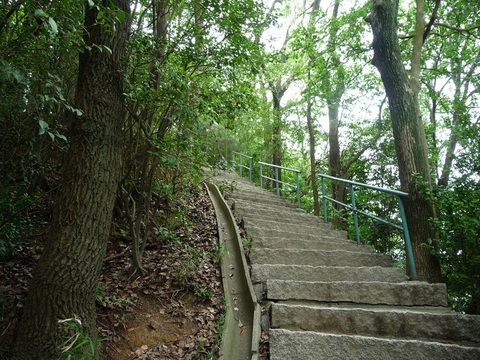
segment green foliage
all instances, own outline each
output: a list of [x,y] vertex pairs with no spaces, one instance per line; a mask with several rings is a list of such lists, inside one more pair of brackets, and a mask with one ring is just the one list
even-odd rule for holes
[[65,339],[63,339],[60,349],[61,351],[59,358],[63,360],[83,359],[87,360],[96,358],[98,346],[100,341],[97,335],[93,340],[87,335],[82,332],[82,323],[80,319],[76,317],[57,321],[62,329],[63,333],[65,333]]
[[[4,153],[4,156],[0,156],[0,176],[2,176],[2,187],[0,190],[0,258],[4,258],[12,254],[17,250],[21,249],[23,244],[31,235],[32,228],[35,218],[29,213],[29,209],[39,195],[38,191],[36,192],[30,190],[30,181],[37,171],[35,168],[35,157],[28,153],[23,156],[9,156]],[[4,150],[9,148],[5,145]]]
[[175,265],[175,272],[176,280],[187,289],[193,290],[194,294],[202,300],[208,300],[213,294],[213,290],[209,287],[196,281],[197,277],[198,268],[201,264],[205,254],[187,245],[181,245],[185,246],[186,254],[179,257]]
[[446,278],[450,304],[455,310],[476,314],[480,314],[480,187],[480,183],[477,179],[464,176],[454,180],[448,188],[439,188],[434,191],[434,201],[438,209],[439,214],[437,218],[432,220],[433,224],[440,236],[440,242],[441,250],[436,254],[441,258],[443,274]]
[[115,296],[109,297],[111,296],[106,296],[104,292],[105,288],[100,282],[98,282],[95,296],[96,298],[96,302],[102,306],[107,307],[112,309],[115,308],[125,309],[125,307],[130,306],[135,306],[134,300],[127,298],[120,298]]

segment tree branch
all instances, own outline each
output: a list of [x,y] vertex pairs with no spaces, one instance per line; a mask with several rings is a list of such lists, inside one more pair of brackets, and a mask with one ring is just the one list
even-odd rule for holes
[[423,42],[425,42],[426,38],[427,38],[436,19],[438,14],[438,11],[441,0],[436,0],[435,6],[431,17],[429,22],[426,27],[423,37]]
[[435,26],[443,27],[459,32],[469,32],[476,29],[480,28],[480,25],[476,25],[468,28],[460,28],[452,26],[447,24],[441,23],[434,23]]

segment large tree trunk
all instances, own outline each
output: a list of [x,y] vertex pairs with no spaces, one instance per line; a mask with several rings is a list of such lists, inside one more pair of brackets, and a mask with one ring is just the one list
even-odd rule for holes
[[[113,37],[112,32],[97,23],[98,10],[86,4],[85,27],[85,43],[108,46],[112,53],[95,48],[80,54],[75,107],[83,111],[82,117],[73,117],[70,135],[70,146],[66,161],[66,169],[58,197],[49,236],[31,282],[26,306],[19,326],[14,351],[16,359],[47,359],[56,358],[60,346],[67,334],[59,327],[58,320],[76,317],[82,321],[81,331],[93,339],[96,333],[95,293],[102,262],[105,254],[112,213],[120,172],[120,157],[122,141],[122,128],[125,117],[123,102],[123,76],[119,59],[124,56],[128,31],[128,17],[117,26]],[[120,10],[129,12],[129,0],[113,0]],[[104,6],[110,6],[111,1],[104,1]],[[114,21],[112,13],[104,12]]]
[[[441,270],[439,261],[424,244],[437,237],[429,223],[429,219],[435,217],[434,208],[429,197],[422,196],[419,192],[413,174],[419,174],[429,184],[431,183],[425,133],[420,115],[416,89],[413,89],[402,62],[402,58],[398,42],[397,25],[398,1],[384,0],[373,0],[373,10],[366,20],[370,23],[374,37],[373,43],[374,55],[372,62],[378,69],[385,87],[389,102],[391,116],[402,191],[410,193],[414,196],[405,201],[406,216],[413,248],[413,253],[419,279],[431,282],[441,282]],[[434,241],[434,247],[439,245]],[[407,273],[409,268],[407,263]]]

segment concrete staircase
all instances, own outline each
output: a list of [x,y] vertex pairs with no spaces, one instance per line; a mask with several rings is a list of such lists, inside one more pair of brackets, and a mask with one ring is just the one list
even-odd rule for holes
[[447,307],[447,297],[445,284],[431,284],[415,281],[408,281],[403,269],[394,268],[392,259],[387,255],[375,253],[371,246],[359,245],[348,239],[345,232],[337,231],[317,217],[307,214],[288,201],[255,186],[247,180],[232,174],[224,174],[223,179],[236,182],[236,188],[228,199],[235,215],[243,224],[248,238],[254,242],[250,252],[251,274],[258,298],[263,300],[270,309],[270,316],[261,322],[270,335],[270,355],[272,360],[318,359],[410,359],[480,359],[480,316],[471,316],[455,313]]

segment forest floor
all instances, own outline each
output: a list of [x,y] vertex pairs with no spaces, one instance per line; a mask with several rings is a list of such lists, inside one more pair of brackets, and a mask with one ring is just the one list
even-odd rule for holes
[[[145,273],[141,275],[131,275],[130,270],[131,261],[130,242],[121,225],[114,226],[99,282],[96,296],[98,337],[104,359],[217,359],[221,337],[224,311],[223,292],[219,262],[217,223],[213,207],[204,189],[181,202],[183,215],[173,231],[162,228],[150,237],[142,259]],[[48,226],[37,230],[37,235],[10,259],[0,263],[0,359],[9,359],[15,332],[26,298],[29,281],[35,264],[40,256]],[[74,343],[69,353],[76,348]],[[78,353],[71,358],[80,358]],[[265,351],[262,358],[267,358]]]

